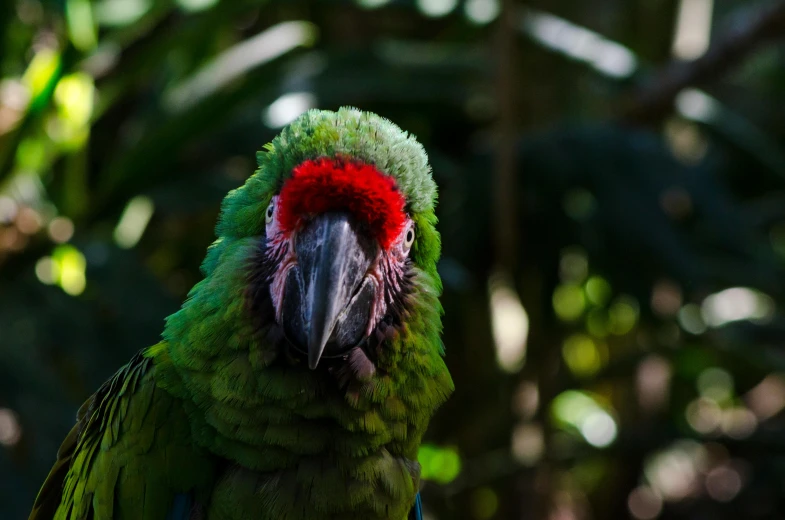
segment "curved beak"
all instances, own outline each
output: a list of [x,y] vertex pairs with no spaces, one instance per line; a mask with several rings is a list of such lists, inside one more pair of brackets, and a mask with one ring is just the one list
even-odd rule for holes
[[375,284],[365,276],[376,255],[377,243],[359,231],[351,216],[343,212],[331,212],[316,216],[298,234],[295,240],[296,266],[290,270],[284,290],[283,313],[283,325],[286,336],[293,345],[307,354],[309,368],[315,369],[322,357],[340,356],[361,342],[365,336],[375,291]]

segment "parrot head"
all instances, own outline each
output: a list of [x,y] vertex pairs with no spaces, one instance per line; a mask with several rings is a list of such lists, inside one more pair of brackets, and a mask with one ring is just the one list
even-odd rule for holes
[[[250,335],[258,339],[265,360],[283,353],[311,369],[349,364],[357,375],[372,375],[378,367],[392,368],[406,352],[413,355],[420,347],[421,361],[441,366],[441,284],[436,268],[441,246],[435,223],[436,188],[424,149],[415,139],[381,116],[345,107],[337,112],[310,110],[291,123],[257,155],[259,167],[243,186],[227,194],[216,229],[218,240],[212,245],[202,266],[206,279],[195,287],[182,312],[170,318],[165,336],[173,342],[192,345],[183,355],[199,356],[195,346],[221,341],[223,349],[227,339],[248,343]],[[245,304],[240,310],[237,296],[241,291]],[[250,321],[253,332],[244,331],[242,324]]]
[[315,369],[322,357],[342,357],[365,341],[384,317],[403,305],[409,283],[409,253],[415,239],[415,224],[406,212],[406,200],[393,179],[370,164],[348,157],[305,160],[293,169],[292,175],[272,198],[265,212],[265,230],[267,245],[263,264],[274,266],[269,285],[276,319],[292,347],[307,356],[308,367]]

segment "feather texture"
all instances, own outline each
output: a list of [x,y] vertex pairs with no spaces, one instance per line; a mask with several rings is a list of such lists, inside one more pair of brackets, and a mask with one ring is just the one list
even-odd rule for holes
[[[210,520],[402,520],[420,517],[418,446],[434,411],[450,394],[454,386],[442,358],[440,280],[435,267],[441,250],[434,211],[436,191],[424,151],[416,140],[385,119],[350,108],[335,112],[309,111],[281,132],[259,157],[259,169],[242,187],[230,193],[223,203],[216,239],[201,267],[206,278],[193,287],[181,309],[167,319],[162,342],[137,355],[84,404],[36,501],[30,520],[109,520],[113,519]],[[265,210],[298,165],[309,160],[345,160],[348,156],[393,179],[416,230],[398,293],[385,293],[389,309],[362,349],[344,359],[327,359],[314,371],[288,348],[271,303],[268,270],[275,267],[258,259],[266,251]]]
[[213,473],[212,457],[192,444],[187,418],[181,406],[169,395],[155,385],[153,360],[140,353],[100,388],[80,409],[77,423],[60,448],[57,461],[36,500],[30,519],[39,520],[54,518],[64,520],[127,518],[166,518],[176,493],[199,489],[205,494],[209,488]]

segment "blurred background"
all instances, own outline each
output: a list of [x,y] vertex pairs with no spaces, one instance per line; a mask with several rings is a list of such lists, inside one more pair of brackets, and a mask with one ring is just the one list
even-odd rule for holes
[[741,0],[222,0],[2,0],[0,12],[0,519],[24,519],[81,402],[138,350],[157,341],[166,315],[176,310],[195,281],[223,196],[254,172],[256,151],[303,110],[351,105],[386,116],[417,136],[428,149],[439,186],[447,360],[458,390],[434,419],[420,457],[428,519],[782,519],[785,510],[785,2]]

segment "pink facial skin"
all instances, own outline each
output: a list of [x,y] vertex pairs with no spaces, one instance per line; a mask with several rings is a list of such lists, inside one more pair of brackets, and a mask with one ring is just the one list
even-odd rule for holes
[[[394,295],[400,292],[405,274],[405,265],[414,240],[414,222],[407,216],[401,230],[387,249],[380,247],[376,257],[365,276],[375,284],[376,289],[370,317],[366,330],[366,336],[370,335],[379,322],[384,317],[389,305],[393,303]],[[282,316],[282,306],[285,283],[289,270],[297,264],[294,242],[297,230],[287,232],[282,230],[276,209],[278,197],[274,196],[271,202],[272,210],[267,212],[266,233],[268,242],[267,251],[268,258],[278,265],[270,283],[271,298],[275,310],[276,320],[280,323]]]

